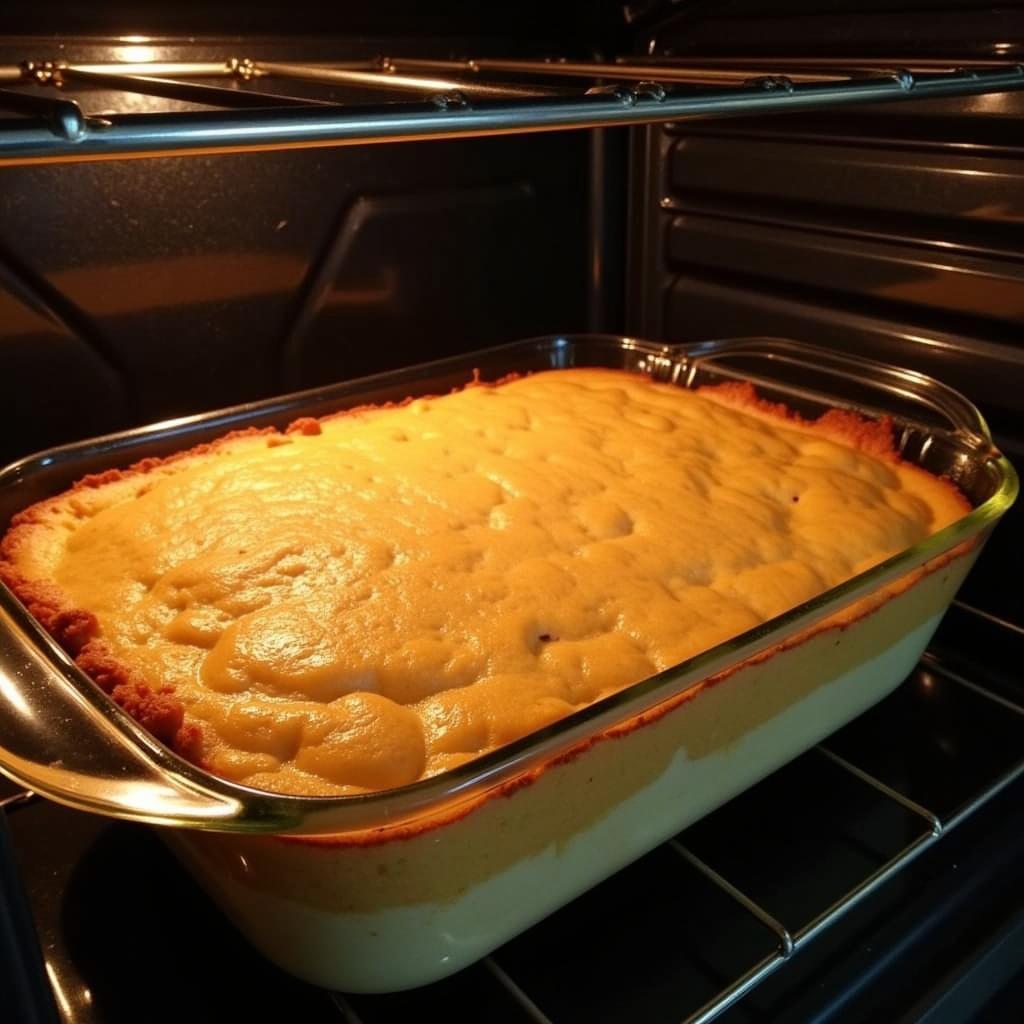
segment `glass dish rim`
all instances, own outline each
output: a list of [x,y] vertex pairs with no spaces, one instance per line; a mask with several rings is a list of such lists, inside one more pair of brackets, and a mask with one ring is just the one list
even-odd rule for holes
[[[378,822],[326,828],[325,833],[365,832],[402,826],[478,796],[556,757],[580,743],[684,693],[717,672],[775,646],[853,602],[981,534],[1012,505],[1020,485],[1011,463],[993,446],[981,414],[959,393],[923,374],[913,374],[925,384],[955,395],[976,419],[956,426],[996,475],[993,494],[955,522],[892,557],[793,608],[684,661],[573,712],[551,724],[439,774],[401,787],[340,796],[291,795],[256,789],[222,778],[186,761],[162,745],[103,693],[65,656],[55,659],[67,683],[80,691],[84,682],[94,705],[98,694],[105,713],[131,741],[145,748],[156,768],[187,788],[216,792],[237,800],[250,811],[244,821],[181,820],[172,824],[223,831],[301,833],[313,817],[345,808],[361,811],[379,809]],[[819,348],[786,339],[757,337],[673,345],[608,334],[570,333],[535,337],[357,379],[115,433],[29,455],[0,470],[0,488],[36,468],[102,449],[130,450],[146,441],[217,426],[229,429],[232,419],[272,416],[337,395],[339,401],[389,381],[410,380],[472,366],[473,361],[534,350],[592,343],[604,344],[666,360],[674,369],[672,383],[711,356],[775,347],[813,359],[823,354]],[[898,370],[860,357],[842,356],[850,368]],[[52,639],[44,635],[45,654],[63,653]],[[836,408],[835,396],[820,394],[819,401]],[[877,389],[879,383],[866,379],[862,382]]]

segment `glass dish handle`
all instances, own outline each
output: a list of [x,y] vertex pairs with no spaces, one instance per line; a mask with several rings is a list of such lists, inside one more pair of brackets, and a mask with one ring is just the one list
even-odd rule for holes
[[93,685],[4,587],[0,585],[0,769],[17,783],[78,809],[157,824],[184,824],[225,829],[226,823],[244,817],[242,804],[228,793],[220,793],[191,775],[190,768],[161,746]]
[[[737,373],[729,364],[752,358],[772,363],[798,365],[846,385],[911,402],[930,410],[947,422],[951,431],[973,440],[975,444],[990,447],[992,438],[988,425],[977,407],[953,388],[917,371],[884,364],[865,357],[787,339],[767,338],[743,338],[680,346],[678,352],[685,360],[688,375],[702,368]],[[842,398],[842,389],[835,397]]]

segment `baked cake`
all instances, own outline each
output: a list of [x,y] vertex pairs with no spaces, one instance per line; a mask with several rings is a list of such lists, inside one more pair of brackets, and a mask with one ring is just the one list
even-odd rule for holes
[[965,514],[968,505],[952,485],[898,459],[888,426],[836,411],[812,424],[758,399],[749,385],[731,384],[695,392],[618,371],[573,368],[467,387],[450,395],[296,421],[287,431],[247,431],[175,456],[85,478],[72,489],[20,513],[0,546],[0,575],[97,683],[160,738],[214,773],[261,789],[319,796],[398,787],[462,763],[763,622],[914,544]]

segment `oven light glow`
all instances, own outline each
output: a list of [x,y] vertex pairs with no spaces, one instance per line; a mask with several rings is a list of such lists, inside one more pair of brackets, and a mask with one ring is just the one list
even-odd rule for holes
[[140,63],[153,62],[157,56],[157,52],[154,47],[145,45],[127,45],[115,47],[115,51],[116,59],[128,63]]

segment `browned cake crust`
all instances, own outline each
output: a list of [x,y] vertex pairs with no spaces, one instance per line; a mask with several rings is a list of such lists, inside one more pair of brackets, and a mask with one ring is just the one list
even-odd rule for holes
[[[129,666],[120,661],[98,635],[99,623],[90,611],[75,607],[58,587],[46,581],[29,580],[16,568],[18,548],[30,543],[34,529],[42,520],[44,509],[52,501],[81,490],[94,489],[182,461],[206,457],[237,439],[265,436],[269,438],[298,434],[309,436],[320,434],[322,422],[379,408],[397,408],[412,401],[411,396],[401,401],[359,406],[315,417],[298,417],[283,429],[251,427],[226,433],[223,437],[163,456],[142,459],[122,469],[114,468],[83,476],[62,494],[35,504],[14,515],[0,543],[0,581],[8,587],[75,662],[84,673],[151,734],[181,756],[203,768],[201,726],[184,722],[184,709],[171,684],[162,684],[155,689]],[[512,373],[492,382],[482,382],[476,369],[466,387],[496,387],[519,376]]]
[[[203,767],[203,735],[200,725],[185,720],[183,706],[170,684],[155,685],[116,657],[100,636],[98,620],[90,611],[75,606],[57,586],[46,581],[29,579],[17,568],[20,550],[31,543],[35,529],[43,522],[49,505],[77,492],[98,488],[185,461],[201,459],[242,438],[268,437],[268,443],[292,433],[313,435],[321,433],[320,424],[336,418],[406,403],[388,403],[380,406],[363,406],[317,418],[301,417],[282,430],[272,427],[233,431],[216,440],[160,458],[147,458],[124,468],[84,476],[63,494],[31,506],[15,516],[0,544],[0,580],[9,587],[30,612],[95,683],[154,736],[183,757]],[[782,404],[761,400],[752,384],[736,382],[700,388],[719,401],[774,420],[782,420],[819,432],[822,436],[881,459],[905,466],[894,445],[892,423],[888,417],[873,421],[843,410],[832,410],[812,422]],[[942,481],[966,514],[971,507],[951,482]],[[516,374],[488,384],[475,377],[466,387],[496,387],[516,378]],[[694,691],[673,702],[673,706],[692,697]],[[707,682],[719,682],[728,673]],[[528,784],[530,777],[517,784]]]
[[[156,738],[187,759],[201,764],[202,729],[194,723],[184,723],[184,707],[174,696],[174,686],[161,685],[155,689],[128,666],[118,660],[98,635],[100,626],[94,614],[71,604],[58,587],[45,581],[27,579],[15,568],[19,547],[30,542],[34,527],[41,521],[43,509],[52,499],[47,499],[16,514],[0,544],[0,579],[74,660],[78,667],[120,706]],[[112,469],[82,477],[66,493],[92,489],[186,459],[203,457],[236,438],[279,433],[274,427],[234,431],[217,440],[159,458],[147,458],[122,469]]]

